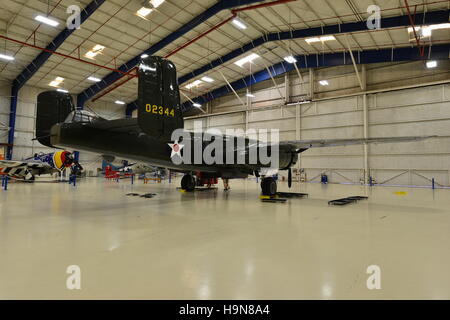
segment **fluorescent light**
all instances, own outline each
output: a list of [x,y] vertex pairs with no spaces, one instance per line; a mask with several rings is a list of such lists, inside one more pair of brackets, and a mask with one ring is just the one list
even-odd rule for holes
[[443,24],[430,25],[429,28],[433,30],[444,29],[450,29],[450,23],[441,23]]
[[101,50],[105,49],[105,47],[101,45],[98,44],[94,46],[92,50],[95,51],[103,51]]
[[432,33],[432,29],[429,27],[425,27],[421,29],[421,36],[424,37],[431,37]]
[[427,68],[433,68],[437,67],[437,61],[433,60],[434,61],[428,61],[426,64]]
[[247,93],[246,96],[248,97],[253,98],[256,96],[250,93]]
[[329,84],[330,83],[326,80],[322,80],[318,82],[321,84],[320,85],[324,86],[328,86]]
[[204,78],[200,78],[204,81],[210,83],[214,82],[215,80],[207,76],[202,77]]
[[234,63],[237,65],[240,67],[241,67],[246,63],[250,63],[254,60],[260,57],[260,56],[254,53],[253,53],[249,55],[248,56],[237,61]]
[[241,20],[237,19],[233,19],[232,23],[240,29],[244,30],[247,29],[247,25],[242,22]]
[[297,61],[291,54],[290,56],[284,57],[284,60],[287,62],[292,64],[297,62]]
[[310,38],[306,38],[305,40],[309,45],[309,43],[322,42],[334,40],[336,40],[336,38],[334,36],[330,35],[331,36],[314,37]]
[[320,38],[316,37],[312,38],[308,38],[304,40],[308,43],[320,42]]
[[324,42],[325,41],[329,41],[336,40],[336,38],[335,37],[331,35],[332,36],[324,36],[320,37],[320,41]]
[[200,80],[197,80],[185,86],[185,88],[190,89],[194,87],[196,87],[202,84],[204,82]]
[[91,76],[87,78],[89,80],[95,82],[100,82],[101,80],[101,79]]
[[64,81],[64,78],[63,77],[59,77],[59,76],[55,78],[56,79],[52,81],[48,84],[50,85],[48,86],[57,87]]
[[45,24],[49,25],[53,27],[55,27],[59,25],[59,22],[55,20],[49,18],[41,15],[39,15],[35,17],[35,21],[36,20]]
[[154,10],[149,8],[143,7],[139,9],[136,13],[139,17],[145,18],[148,15]]
[[95,56],[101,53],[106,48],[103,46],[98,44],[94,46],[92,50],[88,51],[85,55],[85,57],[92,59],[94,59]]
[[121,105],[125,105],[126,103],[122,101],[118,100],[116,100],[115,103]]
[[[422,29],[436,30],[443,29],[449,29],[450,27],[450,23],[441,23],[443,24],[438,24],[426,26],[421,27],[417,26],[414,28],[416,32]],[[413,28],[411,27],[409,27],[408,30],[409,33],[411,33],[413,32]]]
[[199,108],[203,107],[202,106],[202,105],[198,103],[194,103],[193,106]]
[[159,7],[165,0],[150,0],[150,2],[153,6],[155,8]]
[[150,56],[147,54],[142,54],[141,57],[143,59],[147,58]]
[[6,55],[2,54],[0,54],[0,59],[11,61],[15,59],[13,56]]
[[311,103],[311,100],[305,100],[303,101],[296,102],[290,103],[285,104],[288,106],[300,105],[303,104],[307,104]]
[[63,89],[57,89],[58,92],[67,93],[70,91]]
[[97,53],[90,51],[88,51],[85,55],[87,58],[94,59],[94,58],[97,54]]

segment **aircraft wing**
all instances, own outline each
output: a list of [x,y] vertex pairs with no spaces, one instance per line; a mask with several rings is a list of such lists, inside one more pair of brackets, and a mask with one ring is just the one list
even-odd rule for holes
[[18,178],[24,178],[28,180],[33,176],[33,172],[35,171],[48,170],[52,169],[48,164],[44,163],[36,162],[16,161],[0,160],[0,174],[6,175]]
[[418,141],[427,139],[432,138],[438,136],[408,136],[404,137],[385,137],[361,139],[330,139],[308,140],[300,140],[286,141],[280,142],[280,145],[290,145],[297,149],[297,152],[301,152],[311,148],[328,147],[341,146],[356,145],[367,144],[390,143],[401,142]]

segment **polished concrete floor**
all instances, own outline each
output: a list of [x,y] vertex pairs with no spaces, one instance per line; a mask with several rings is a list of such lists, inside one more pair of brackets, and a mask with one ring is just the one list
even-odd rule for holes
[[[232,181],[232,190],[227,193],[222,190],[188,193],[181,193],[174,188],[179,184],[143,184],[140,180],[132,187],[129,181],[107,182],[99,178],[90,178],[80,182],[75,188],[65,184],[36,183],[32,184],[15,183],[9,185],[9,191],[0,191],[0,299],[26,298],[53,299],[111,298],[116,299],[299,299],[450,299],[450,190],[419,189],[308,184],[294,185],[293,191],[310,193],[308,199],[291,199],[285,204],[262,203],[259,199],[259,188],[255,181]],[[77,264],[81,269],[81,290],[68,290],[66,286],[66,268]],[[327,200],[353,195],[368,195],[370,200],[342,207],[327,206]],[[378,265],[381,271],[381,290],[368,290],[366,283],[369,276],[366,271],[369,265]],[[125,196],[130,191],[139,193],[156,192],[156,198],[148,199]],[[288,190],[284,183],[278,189]]]

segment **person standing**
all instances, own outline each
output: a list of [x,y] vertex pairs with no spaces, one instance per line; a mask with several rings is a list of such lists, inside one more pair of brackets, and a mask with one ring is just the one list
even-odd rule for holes
[[226,191],[230,190],[229,181],[229,179],[227,178],[222,178],[224,187],[225,192]]

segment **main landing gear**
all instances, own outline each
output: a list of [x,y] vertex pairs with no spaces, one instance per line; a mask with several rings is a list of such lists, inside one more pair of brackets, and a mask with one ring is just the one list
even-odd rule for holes
[[[277,193],[277,184],[276,180],[272,177],[266,177],[262,179],[261,184],[262,194],[265,196],[275,196]],[[290,168],[288,170],[288,187],[291,188],[292,186],[292,172]],[[260,174],[258,173],[257,177]]]
[[181,182],[181,187],[182,189],[187,191],[190,192],[195,190],[196,183],[195,179],[192,175],[188,174],[185,174],[182,179]]
[[275,196],[277,192],[277,184],[276,180],[272,177],[267,177],[262,179],[261,184],[262,194],[266,196]]

